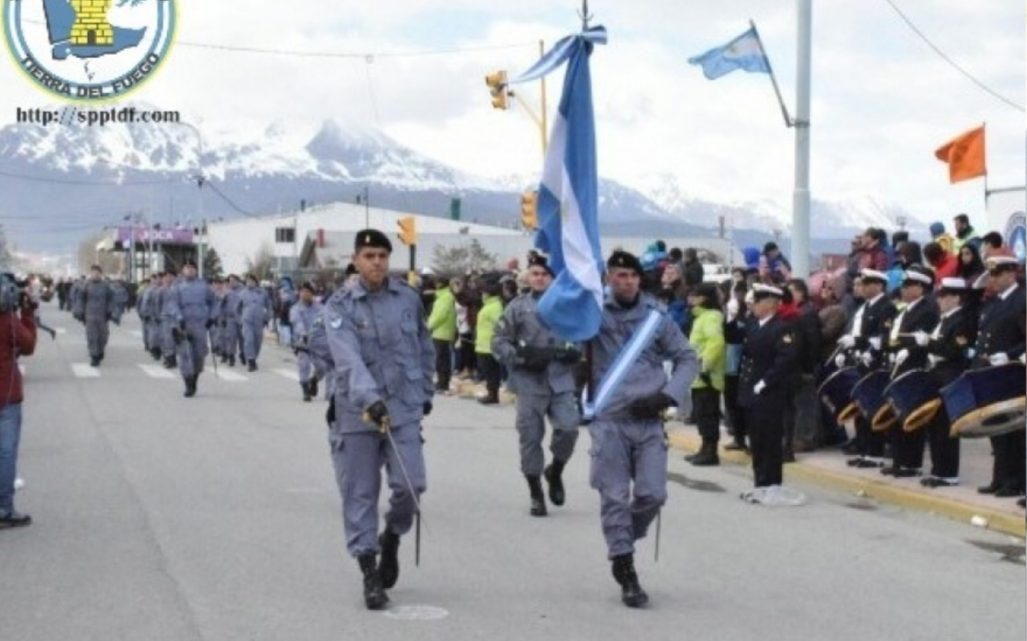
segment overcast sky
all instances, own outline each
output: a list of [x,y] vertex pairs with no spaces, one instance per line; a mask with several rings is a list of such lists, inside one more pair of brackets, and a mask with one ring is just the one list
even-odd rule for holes
[[[400,142],[457,167],[483,175],[528,174],[541,168],[538,132],[524,112],[491,109],[482,76],[492,69],[524,70],[536,59],[538,38],[549,43],[579,26],[575,2],[546,0],[413,0],[369,2],[365,0],[200,1],[180,1],[178,42],[158,76],[131,97],[174,110],[208,130],[258,132],[276,120],[288,125],[301,141],[329,117],[378,126]],[[784,127],[767,75],[737,72],[711,82],[685,60],[744,32],[751,16],[758,24],[789,107],[795,107],[795,3],[787,0],[592,0],[595,22],[607,26],[610,44],[597,48],[592,60],[601,174],[642,189],[671,175],[687,194],[724,201],[772,200],[785,206],[792,201],[793,134]],[[948,139],[984,121],[988,123],[988,160],[991,186],[1023,185],[1025,170],[1025,114],[989,96],[947,65],[905,26],[884,0],[817,0],[813,18],[812,190],[815,198],[835,200],[872,196],[883,204],[902,206],[921,219],[949,218],[958,210],[980,215],[983,205],[981,180],[950,187],[945,167],[933,157],[933,150]],[[1024,3],[1019,0],[894,0],[928,36],[979,79],[1018,104],[1025,104]],[[373,60],[292,57],[209,50],[194,43],[320,51],[402,51],[516,45],[511,48],[414,57],[378,57]],[[0,124],[13,121],[16,107],[44,106],[51,101],[18,75],[8,59],[0,65]],[[558,101],[560,73],[549,83],[551,107]],[[533,87],[522,94],[535,99]]]

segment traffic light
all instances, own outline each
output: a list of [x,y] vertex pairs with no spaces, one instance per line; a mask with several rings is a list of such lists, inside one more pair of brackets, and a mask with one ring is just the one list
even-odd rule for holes
[[487,86],[489,87],[492,98],[492,107],[498,109],[508,109],[508,102],[507,75],[506,71],[500,70],[486,75],[485,80]]
[[521,216],[522,226],[526,229],[532,230],[536,229],[538,225],[537,210],[538,191],[529,191],[522,194],[521,199]]
[[403,244],[409,246],[416,245],[417,240],[416,225],[416,220],[414,216],[406,216],[399,219],[397,223],[399,230],[399,237]]

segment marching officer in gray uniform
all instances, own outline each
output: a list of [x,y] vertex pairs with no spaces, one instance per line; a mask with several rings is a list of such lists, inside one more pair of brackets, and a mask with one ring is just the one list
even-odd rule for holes
[[211,351],[215,357],[220,357],[222,353],[224,328],[222,323],[225,289],[224,279],[218,277],[211,280],[211,286],[214,296],[214,306],[212,314],[212,323],[208,332],[210,340],[210,347]]
[[244,289],[237,275],[233,274],[228,277],[228,284],[222,310],[222,320],[224,327],[222,349],[223,359],[229,366],[234,367],[237,353],[244,360],[242,348],[242,337],[239,296]]
[[[592,441],[591,486],[600,492],[602,525],[614,577],[622,589],[622,600],[628,607],[640,607],[648,603],[648,597],[641,587],[633,564],[634,542],[646,536],[649,526],[666,500],[667,446],[662,417],[663,411],[674,405],[687,415],[690,387],[699,370],[697,356],[674,321],[662,311],[656,299],[641,292],[642,266],[636,257],[624,251],[615,251],[608,261],[607,272],[610,294],[605,302],[600,330],[594,340],[594,380],[599,381],[612,366],[623,349],[643,326],[651,311],[656,310],[661,317],[653,335],[629,368],[619,387],[613,391],[608,403],[600,409],[588,427]],[[664,361],[670,361],[672,369],[669,379],[664,369]]]
[[[367,609],[381,609],[389,602],[385,590],[394,586],[399,574],[398,551],[400,536],[410,530],[419,508],[418,497],[427,488],[421,436],[421,420],[432,410],[434,349],[426,324],[420,295],[403,281],[387,278],[391,244],[385,234],[369,228],[356,235],[354,261],[361,278],[352,288],[339,289],[325,304],[324,317],[336,388],[328,412],[331,452],[343,506],[343,519],[349,553],[358,560],[364,579],[364,596]],[[380,537],[378,530],[378,503],[384,464],[391,496]]]
[[[527,480],[531,502],[530,515],[545,517],[547,510],[540,479],[543,473],[549,486],[549,497],[554,505],[562,506],[566,498],[561,475],[575,448],[580,420],[575,399],[575,380],[572,368],[581,361],[581,353],[575,345],[561,342],[541,324],[537,310],[538,301],[550,284],[553,276],[545,257],[533,255],[529,262],[528,279],[531,291],[516,298],[507,306],[497,324],[491,346],[493,353],[509,370],[508,388],[517,395],[516,427],[519,435],[521,470]],[[546,467],[542,445],[547,414],[553,426],[550,447],[553,456],[551,465]]]
[[103,359],[106,345],[109,337],[109,321],[120,322],[120,318],[116,316],[116,309],[113,291],[108,283],[102,279],[102,269],[97,265],[92,265],[90,272],[90,277],[83,285],[77,298],[73,316],[85,325],[91,367],[97,367]]
[[208,352],[208,331],[215,321],[215,296],[207,282],[197,278],[197,264],[192,261],[187,261],[183,268],[182,278],[171,288],[170,301],[171,315],[175,322],[172,331],[177,349],[180,372],[185,383],[184,397],[191,397],[195,395],[198,376],[203,370],[204,362]]
[[317,386],[319,374],[310,355],[311,332],[316,322],[321,318],[323,306],[315,298],[314,286],[310,282],[305,282],[300,286],[298,302],[292,305],[289,313],[292,330],[293,349],[297,357],[298,372],[303,393],[303,400],[308,402],[317,396],[318,390]]
[[272,315],[271,301],[265,289],[260,286],[255,275],[249,274],[246,278],[246,288],[237,294],[237,314],[240,320],[242,337],[244,359],[247,364],[248,371],[257,371],[257,362],[262,344],[264,327],[270,322]]
[[142,338],[145,351],[150,352],[150,328],[148,320],[148,308],[150,298],[153,292],[155,275],[151,275],[150,279],[145,282],[140,291],[136,310],[140,320],[142,328]]

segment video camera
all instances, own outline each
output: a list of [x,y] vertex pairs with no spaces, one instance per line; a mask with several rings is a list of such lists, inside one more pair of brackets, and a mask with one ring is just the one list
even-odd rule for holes
[[30,299],[27,289],[28,285],[28,281],[19,281],[12,273],[0,273],[0,313],[6,313],[16,311],[25,304],[24,301]]

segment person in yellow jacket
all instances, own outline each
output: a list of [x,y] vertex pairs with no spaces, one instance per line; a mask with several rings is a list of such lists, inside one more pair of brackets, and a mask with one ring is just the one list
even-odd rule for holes
[[481,404],[495,404],[499,402],[498,392],[500,384],[501,372],[499,364],[493,355],[491,345],[496,325],[503,313],[503,303],[500,295],[502,287],[498,279],[489,279],[484,284],[483,291],[484,295],[482,308],[478,312],[475,333],[475,350],[478,367],[486,383],[486,395],[477,399]]
[[435,349],[436,392],[443,394],[448,394],[452,372],[452,348],[457,332],[457,323],[455,298],[449,286],[450,282],[448,277],[439,277],[436,282],[435,297],[427,323]]
[[702,283],[692,291],[689,297],[693,318],[689,341],[699,357],[700,371],[692,386],[693,410],[695,419],[702,441],[701,449],[694,455],[686,457],[694,466],[710,466],[719,464],[718,447],[720,432],[720,395],[724,388],[726,364],[726,345],[724,333],[724,316],[720,310],[719,291],[714,283]]

